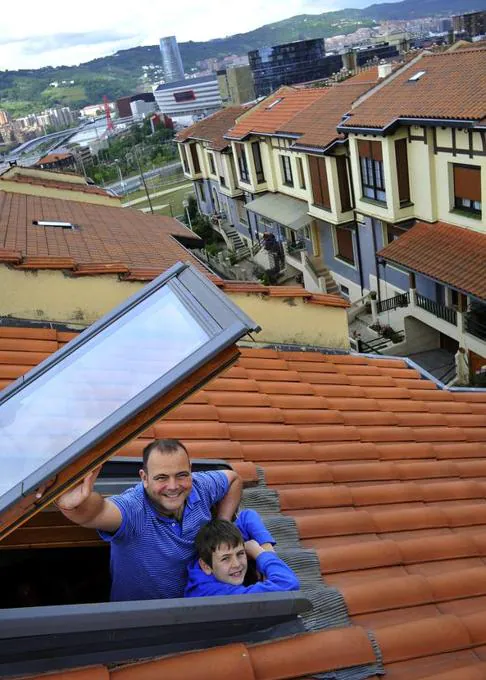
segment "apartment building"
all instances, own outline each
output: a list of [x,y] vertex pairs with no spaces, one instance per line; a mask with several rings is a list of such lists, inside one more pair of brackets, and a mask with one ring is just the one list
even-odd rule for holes
[[404,333],[403,353],[441,348],[454,355],[459,347],[466,349],[472,371],[482,366],[486,357],[486,226],[482,204],[486,189],[486,48],[434,54],[423,53],[378,78],[377,69],[366,71],[331,88],[301,89],[284,87],[244,113],[232,112],[237,120],[223,119],[218,133],[224,148],[225,167],[231,169],[227,187],[221,184],[218,161],[208,159],[197,125],[185,132],[185,174],[195,180],[201,211],[213,217],[219,228],[228,224],[249,249],[254,259],[265,268],[298,272],[307,290],[339,291],[356,305],[376,294],[375,321]]
[[486,192],[486,48],[419,56],[394,73],[380,86],[356,100],[338,128],[348,139],[356,218],[352,236],[352,257],[346,263],[346,283],[355,298],[367,289],[377,291],[379,316],[395,328],[404,330],[408,350],[440,347],[454,354],[460,346],[468,351],[471,369],[482,367],[486,353],[486,228],[483,203]]

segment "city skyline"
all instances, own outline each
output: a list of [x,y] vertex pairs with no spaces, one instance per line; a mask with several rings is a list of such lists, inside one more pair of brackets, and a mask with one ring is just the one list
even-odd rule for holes
[[[27,0],[27,6],[20,23],[14,12],[4,17],[0,42],[0,70],[35,69],[48,66],[74,65],[111,54],[119,50],[137,46],[158,44],[161,35],[175,35],[178,41],[205,41],[255,29],[263,25],[301,14],[318,14],[348,7],[361,8],[371,4],[371,0],[288,0],[284,3],[266,3],[261,0],[248,0],[245,4],[245,13],[239,12],[234,0],[230,0],[222,13],[219,0],[209,0],[203,5],[193,0],[187,0],[171,7],[169,18],[162,7],[144,2],[139,3],[135,14],[131,3],[121,0],[117,5],[116,15],[112,14],[112,6],[98,6],[94,23],[92,13],[83,12],[76,16],[76,25],[66,13],[64,4],[57,0],[51,0],[48,12],[33,0]],[[237,26],[233,19],[232,2],[238,17]]]

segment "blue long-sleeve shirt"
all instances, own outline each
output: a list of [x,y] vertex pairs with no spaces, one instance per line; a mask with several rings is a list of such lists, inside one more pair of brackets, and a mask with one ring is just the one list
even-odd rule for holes
[[226,595],[238,595],[299,590],[299,582],[295,574],[274,552],[266,551],[255,558],[258,571],[264,576],[264,580],[249,586],[228,584],[218,581],[213,574],[208,575],[204,573],[196,560],[188,567],[188,579],[184,595],[188,597],[196,597]]

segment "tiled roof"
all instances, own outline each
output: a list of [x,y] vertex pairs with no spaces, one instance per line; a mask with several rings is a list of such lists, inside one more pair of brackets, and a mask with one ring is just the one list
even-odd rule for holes
[[[56,180],[53,172],[52,178],[29,176],[23,174],[11,175],[3,177],[0,174],[0,182],[15,182],[21,184],[27,184],[35,186],[43,186],[49,188],[100,195],[108,198],[112,198],[116,201],[120,200],[116,197],[112,196],[105,190],[97,186],[85,184],[60,181]],[[0,183],[0,192],[3,186]]]
[[[442,391],[399,358],[243,349],[240,361],[119,453],[138,456],[149,437],[181,437],[193,457],[226,458],[249,479],[256,480],[259,466],[269,487],[277,492],[282,514],[294,519],[302,545],[317,552],[323,582],[341,594],[354,626],[324,631],[254,646],[234,644],[117,669],[101,667],[80,671],[82,680],[141,680],[159,677],[217,680],[231,676],[251,680],[284,680],[374,661],[373,651],[365,631],[371,630],[381,651],[389,680],[473,680],[485,677],[486,621],[486,393]],[[70,335],[48,330],[0,328],[0,369],[5,385],[69,339]],[[76,674],[67,673],[62,680],[77,680]]]
[[226,293],[230,293],[253,294],[271,297],[285,298],[298,297],[302,298],[305,302],[324,306],[345,308],[349,307],[349,302],[344,298],[339,295],[335,294],[312,293],[300,286],[265,286],[259,283],[250,281],[238,281],[224,280],[209,276],[212,281]]
[[[400,118],[455,119],[481,121],[486,115],[486,80],[484,76],[486,69],[486,48],[426,55],[417,60],[413,60],[386,80],[383,86],[367,97],[352,110],[350,118],[343,123],[342,127],[363,127],[384,128]],[[408,80],[420,71],[425,71],[424,75],[414,82]]]
[[63,160],[74,157],[71,153],[59,152],[61,153],[52,153],[45,156],[38,160],[35,165],[40,165],[48,163],[52,163],[61,160]]
[[[8,262],[22,269],[72,269],[77,274],[118,273],[129,279],[152,279],[180,260],[190,261],[203,271],[208,272],[174,237],[194,239],[194,233],[174,219],[163,216],[146,215],[134,209],[107,206],[6,192],[0,192],[0,262]],[[35,220],[67,221],[77,226],[75,230],[36,226],[31,223]]]
[[210,143],[210,148],[214,150],[220,151],[227,147],[229,143],[223,138],[227,131],[232,127],[239,116],[250,108],[247,106],[235,106],[222,109],[187,128],[179,132],[176,136],[176,141],[183,142],[191,138],[205,141]]
[[486,234],[440,222],[430,224],[418,221],[412,228],[380,251],[378,255],[389,261],[443,282],[453,287],[486,300]]
[[308,147],[325,147],[329,145],[336,139],[345,137],[337,132],[336,127],[340,122],[343,116],[351,107],[353,101],[371,87],[374,83],[367,81],[351,84],[344,82],[331,88],[328,96],[320,98],[285,124],[284,131],[297,132],[303,134],[292,146],[297,149],[301,146]]
[[304,110],[318,100],[329,95],[330,88],[301,89],[284,86],[258,104],[238,120],[233,128],[229,130],[226,136],[229,139],[242,139],[251,133],[273,134],[280,130],[286,130],[286,125],[295,115]]

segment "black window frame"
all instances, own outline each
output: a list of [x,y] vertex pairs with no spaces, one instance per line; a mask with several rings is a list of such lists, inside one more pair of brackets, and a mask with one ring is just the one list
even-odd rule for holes
[[[380,145],[380,157],[382,153],[382,142],[370,141],[366,140],[365,142],[359,141],[358,148],[362,193],[362,198],[376,201],[383,204],[387,203],[387,196],[384,172],[384,165],[383,158],[374,158],[374,145]],[[369,145],[369,151],[364,155],[359,147],[365,146]]]
[[240,181],[244,183],[249,183],[250,180],[248,166],[246,155],[246,149],[242,143],[236,143],[236,150],[238,170]]
[[260,142],[256,141],[251,143],[252,149],[253,157],[255,168],[257,184],[261,184],[265,182],[265,178],[263,168],[260,146]]
[[281,161],[282,181],[283,185],[290,187],[294,187],[293,175],[292,171],[291,160],[290,156],[281,153],[280,157]]
[[208,152],[208,156],[209,168],[210,174],[217,177],[217,173],[215,160],[214,156],[212,152]]
[[303,159],[297,156],[296,159],[297,170],[297,174],[299,182],[299,185],[300,189],[304,190],[306,189],[306,185],[304,169]]

